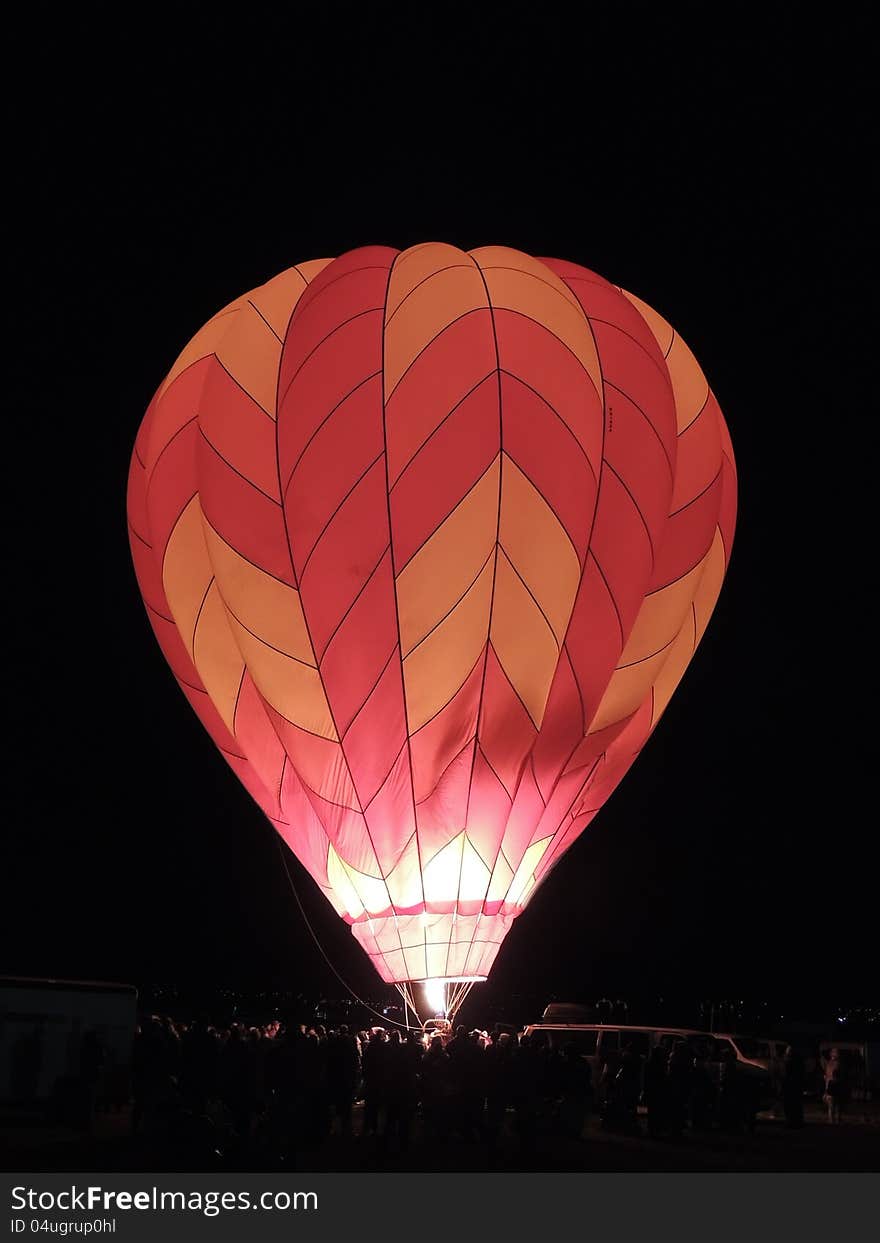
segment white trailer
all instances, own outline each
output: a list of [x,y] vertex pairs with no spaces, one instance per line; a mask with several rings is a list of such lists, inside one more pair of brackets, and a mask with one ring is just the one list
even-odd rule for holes
[[109,1087],[127,1080],[136,1021],[137,991],[133,986],[107,982],[0,977],[0,1102],[26,1104],[49,1101],[64,1083],[79,1079],[82,1073],[85,1037],[93,1050],[96,1040],[100,1050],[100,1081]]

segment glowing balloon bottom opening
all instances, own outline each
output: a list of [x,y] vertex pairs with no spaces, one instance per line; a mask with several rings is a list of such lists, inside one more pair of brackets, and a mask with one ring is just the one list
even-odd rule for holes
[[403,999],[406,1007],[417,1017],[426,1009],[428,1018],[443,1018],[452,1021],[475,983],[483,982],[488,977],[481,976],[439,977],[416,981],[400,982],[395,984]]
[[437,1015],[445,1018],[447,1001],[445,982],[439,979],[426,980],[422,986],[426,1002],[431,1010]]

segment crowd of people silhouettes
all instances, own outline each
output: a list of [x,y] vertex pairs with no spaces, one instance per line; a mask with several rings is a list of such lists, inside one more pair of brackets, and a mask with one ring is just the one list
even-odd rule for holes
[[[140,1024],[132,1061],[133,1132],[226,1151],[257,1148],[282,1154],[316,1146],[332,1134],[401,1153],[413,1142],[480,1141],[496,1154],[503,1138],[528,1155],[546,1133],[580,1140],[592,1112],[604,1128],[632,1134],[642,1132],[639,1104],[647,1106],[647,1135],[656,1139],[681,1137],[686,1130],[753,1133],[761,1102],[758,1090],[733,1057],[712,1069],[682,1042],[670,1050],[655,1047],[646,1065],[627,1046],[595,1070],[573,1044],[553,1047],[539,1034],[487,1033],[459,1026],[452,1034],[427,1039],[417,1030],[327,1028],[319,1024],[214,1026],[153,1016]],[[794,1127],[803,1122],[803,1063],[791,1050],[781,1084],[787,1122]]]

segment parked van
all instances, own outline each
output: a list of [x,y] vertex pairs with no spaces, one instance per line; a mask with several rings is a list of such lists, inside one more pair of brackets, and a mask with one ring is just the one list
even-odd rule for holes
[[764,1037],[744,1036],[733,1033],[715,1033],[720,1037],[730,1041],[736,1049],[738,1060],[758,1067],[768,1072],[773,1078],[781,1080],[783,1074],[785,1053],[789,1042],[785,1040]]
[[692,1029],[605,1024],[561,1023],[541,1023],[527,1026],[522,1034],[542,1039],[551,1048],[559,1051],[572,1044],[591,1065],[594,1090],[601,1092],[602,1073],[607,1066],[615,1070],[623,1051],[627,1050],[640,1060],[642,1074],[653,1047],[665,1047],[669,1052],[680,1043],[686,1044],[694,1057],[705,1060],[713,1078],[718,1082],[722,1062],[731,1050],[744,1074],[758,1083],[762,1101],[771,1099],[771,1076],[766,1069],[743,1057],[731,1037]]

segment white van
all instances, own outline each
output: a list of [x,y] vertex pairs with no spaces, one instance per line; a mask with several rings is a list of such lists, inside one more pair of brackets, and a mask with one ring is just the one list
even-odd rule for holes
[[670,1051],[681,1042],[688,1045],[694,1056],[705,1060],[714,1079],[718,1080],[721,1065],[728,1052],[732,1051],[744,1074],[755,1078],[760,1083],[762,1099],[771,1096],[771,1080],[768,1071],[742,1055],[731,1037],[693,1029],[589,1023],[543,1023],[526,1026],[521,1036],[540,1037],[550,1048],[561,1051],[572,1044],[591,1065],[594,1089],[599,1089],[604,1068],[609,1065],[613,1067],[626,1049],[640,1060],[642,1074],[653,1047],[661,1046]]
[[766,1071],[774,1078],[781,1079],[783,1073],[785,1053],[788,1047],[788,1041],[774,1038],[746,1036],[734,1033],[716,1033],[719,1037],[730,1041],[736,1049],[738,1060],[758,1067]]

